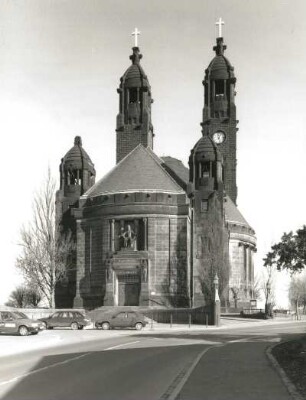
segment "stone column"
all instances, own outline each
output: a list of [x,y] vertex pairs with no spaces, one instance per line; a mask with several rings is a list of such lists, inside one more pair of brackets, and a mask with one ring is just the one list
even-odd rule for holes
[[148,219],[146,218],[143,219],[144,225],[144,250],[147,251],[148,249],[148,243],[147,239],[148,235],[147,229],[148,231]]
[[149,286],[148,282],[149,278],[149,260],[141,260],[140,271],[140,276],[141,288],[139,300],[139,304],[143,306],[149,306],[149,296],[150,298],[149,291]]
[[139,221],[140,220],[136,219],[135,218],[134,223],[135,229],[134,227],[135,232],[134,232],[136,236],[136,239],[134,243],[134,250],[137,251],[138,249],[138,243],[139,227]]
[[115,221],[113,218],[110,222],[110,242],[111,252],[114,252],[115,250]]

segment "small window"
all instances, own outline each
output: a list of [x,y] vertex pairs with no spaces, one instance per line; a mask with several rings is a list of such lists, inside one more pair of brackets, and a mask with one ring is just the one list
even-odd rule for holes
[[131,89],[130,90],[129,97],[129,101],[130,103],[134,103],[138,102],[137,89],[138,88],[133,88]]
[[224,94],[224,80],[216,80],[215,83],[215,95],[217,96],[221,96],[219,95],[223,96]]
[[210,163],[208,162],[206,162],[202,164],[202,178],[209,178],[210,174]]

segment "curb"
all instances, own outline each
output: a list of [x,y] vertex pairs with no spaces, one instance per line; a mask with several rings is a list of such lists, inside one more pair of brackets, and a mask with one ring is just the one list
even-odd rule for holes
[[292,382],[287,375],[284,370],[273,355],[272,352],[273,348],[280,345],[288,342],[292,342],[292,340],[288,340],[274,345],[271,345],[266,351],[266,353],[267,357],[279,375],[283,383],[284,384],[293,400],[305,400],[303,396],[299,393],[296,387]]

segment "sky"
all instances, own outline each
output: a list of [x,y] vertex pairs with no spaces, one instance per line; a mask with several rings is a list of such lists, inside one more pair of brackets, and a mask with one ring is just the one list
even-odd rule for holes
[[[200,125],[203,105],[203,85],[204,72],[214,55],[212,48],[215,44],[216,32],[215,23],[220,16],[225,22],[223,36],[227,46],[226,55],[235,68],[237,93],[236,102],[239,127],[237,142],[238,174],[238,207],[255,231],[258,239],[258,250],[255,261],[256,269],[260,274],[263,258],[274,242],[279,241],[283,232],[295,230],[305,224],[306,171],[305,164],[306,137],[305,133],[306,119],[306,54],[304,50],[306,1],[302,0],[256,0],[150,0],[1,0],[0,5],[0,67],[1,197],[1,231],[0,304],[6,302],[9,293],[22,281],[15,268],[15,261],[20,251],[19,234],[21,226],[31,219],[33,196],[44,181],[49,166],[54,177],[58,180],[60,160],[73,145],[74,136],[81,135],[85,147],[95,165],[98,180],[115,165],[115,127],[118,108],[118,81],[130,64],[129,56],[133,45],[132,31],[137,27],[141,31],[139,45],[143,58],[141,62],[151,84],[153,97],[152,116],[155,134],[154,150],[159,156],[168,155],[181,159],[186,166],[190,151],[201,135]],[[287,276],[278,273],[277,292],[277,305],[286,307],[287,302]]]

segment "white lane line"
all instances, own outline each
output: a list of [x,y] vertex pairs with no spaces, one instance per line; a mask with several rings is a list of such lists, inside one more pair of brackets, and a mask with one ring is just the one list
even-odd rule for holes
[[104,349],[104,351],[106,351],[118,348],[129,345],[135,344],[141,342],[139,341],[133,341],[135,342],[130,342],[114,346]]
[[217,347],[222,347],[226,345],[224,344],[218,344],[205,349],[199,354],[198,355],[193,362],[188,363],[186,367],[179,373],[172,383],[168,388],[166,392],[161,396],[159,400],[175,400],[178,396],[191,374],[201,359],[204,355],[206,353],[210,350]]
[[[0,387],[5,385],[11,383],[15,382],[19,380],[27,377],[47,370],[61,365],[68,364],[68,363],[82,358],[90,354],[92,354],[92,352],[87,352],[87,353],[71,358],[65,360],[60,362],[55,363],[51,365],[37,369],[21,375],[17,376],[5,381],[0,382]],[[105,349],[101,349],[101,351],[106,351],[125,346],[133,344],[140,342],[141,341],[136,341],[134,342],[129,342],[125,343],[115,346],[110,347]]]
[[82,358],[90,354],[89,352],[76,357],[75,357],[56,363],[49,366],[43,367],[15,377],[10,379],[9,380],[0,382],[0,386],[14,382],[18,380],[35,374],[46,370],[57,366],[66,364],[72,361]]

